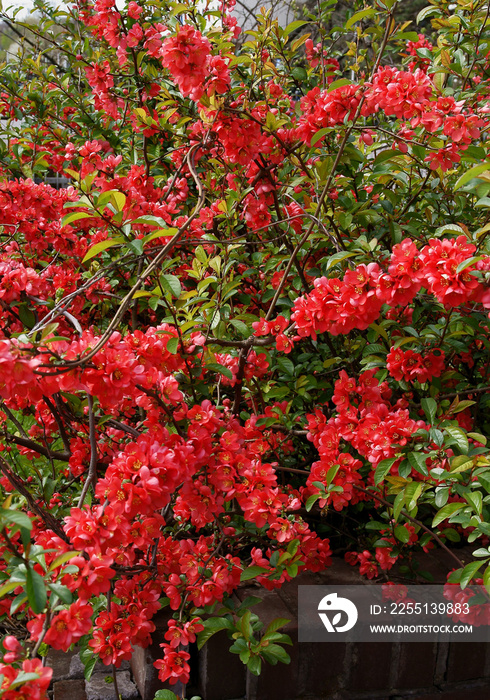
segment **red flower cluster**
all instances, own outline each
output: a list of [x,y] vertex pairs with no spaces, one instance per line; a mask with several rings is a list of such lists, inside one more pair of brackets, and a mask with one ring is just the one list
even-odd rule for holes
[[417,69],[413,72],[399,70],[389,66],[379,68],[371,83],[367,85],[366,101],[362,111],[365,116],[375,113],[381,110],[400,119],[411,119],[424,111],[426,103],[431,99],[433,87],[431,82],[422,69]]
[[[53,669],[48,667],[44,667],[40,659],[25,659],[19,668],[9,663],[0,663],[0,674],[3,680],[1,685],[2,695],[2,699],[9,700],[47,700],[48,696],[47,693],[53,673]],[[29,679],[22,683],[22,676],[29,674]]]
[[390,374],[395,380],[399,381],[403,380],[407,382],[417,381],[423,383],[429,381],[434,377],[439,377],[445,369],[445,353],[441,349],[429,353],[423,356],[419,353],[409,350],[404,351],[400,348],[396,349],[392,347],[387,357],[387,367]]
[[477,596],[487,598],[486,590],[483,585],[483,579],[475,579],[474,585],[469,586],[462,590],[458,584],[453,584],[449,583],[445,584],[443,594],[445,598],[453,603],[453,611],[446,614],[455,622],[462,622],[477,627],[490,625],[490,603],[475,603],[471,600]]
[[[49,628],[45,636],[43,641],[55,649],[59,649],[66,652],[72,644],[74,644],[92,629],[92,620],[93,610],[92,606],[80,599],[72,603],[68,608],[61,611],[52,618]],[[44,622],[44,616],[39,616],[27,623],[27,627],[34,641],[38,640],[42,633]]]
[[378,318],[383,302],[391,306],[408,305],[422,285],[447,307],[453,307],[472,300],[483,303],[485,307],[490,306],[490,296],[487,288],[471,273],[479,268],[485,269],[489,264],[490,258],[486,256],[478,262],[471,263],[458,272],[458,265],[472,258],[477,248],[461,235],[454,239],[430,239],[429,244],[419,252],[413,241],[407,239],[394,246],[387,272],[383,271],[377,263],[362,265],[346,272],[342,280],[335,278],[317,278],[314,283],[315,289],[308,295],[296,299],[291,317],[301,337],[310,336],[316,338],[316,333],[327,331],[333,335],[344,334],[356,328],[362,330],[366,328]]
[[382,304],[376,293],[377,281],[381,270],[376,262],[368,265],[360,265],[354,270],[347,271],[342,280],[335,278],[328,279],[323,276],[314,280],[314,290],[308,295],[296,299],[291,317],[296,325],[299,336],[304,337],[311,335],[315,340],[317,332],[323,332],[327,331],[333,335],[349,333],[354,328],[363,329],[367,328],[378,318]]
[[[354,503],[365,498],[363,480],[359,472],[363,463],[348,453],[341,453],[340,440],[353,448],[375,468],[381,460],[394,457],[399,449],[410,441],[418,428],[425,425],[422,421],[416,422],[410,419],[407,410],[399,408],[394,409],[389,402],[391,393],[385,382],[380,385],[372,370],[366,371],[360,375],[358,382],[351,378],[342,370],[335,386],[333,399],[338,411],[327,420],[320,411],[308,416],[308,439],[312,441],[320,455],[320,462],[314,463],[302,494],[303,500],[320,491],[314,482],[327,483],[327,475],[330,470],[339,467],[330,483],[342,487],[342,491],[331,491],[326,499],[322,498],[320,505],[331,502],[339,511],[349,503]],[[391,469],[396,475],[397,461]],[[372,470],[368,477],[369,482],[374,474]]]
[[178,30],[177,34],[164,40],[161,49],[161,57],[162,65],[168,69],[184,97],[190,97],[194,100],[199,100],[203,93],[203,84],[210,72],[210,43],[200,32],[189,25],[183,25]]
[[[316,87],[309,91],[301,100],[301,108],[303,113],[296,129],[296,136],[309,146],[313,136],[321,129],[343,123],[345,119],[352,119],[360,102],[361,93],[357,85],[352,84],[343,86],[330,91],[322,90]],[[316,145],[320,145],[324,137],[317,141]]]
[[289,324],[288,320],[284,316],[279,315],[272,321],[267,321],[264,319],[260,319],[260,321],[252,323],[255,335],[258,336],[276,335],[276,349],[287,354],[291,352],[293,348],[294,341],[298,339],[298,336],[291,338],[284,333]]

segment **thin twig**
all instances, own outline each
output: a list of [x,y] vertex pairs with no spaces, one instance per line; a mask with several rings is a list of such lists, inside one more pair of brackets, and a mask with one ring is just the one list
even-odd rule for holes
[[78,503],[78,508],[82,507],[91,482],[95,488],[97,477],[97,446],[95,422],[93,407],[93,397],[89,394],[87,394],[87,398],[89,421],[90,444],[91,450],[90,461],[88,473]]

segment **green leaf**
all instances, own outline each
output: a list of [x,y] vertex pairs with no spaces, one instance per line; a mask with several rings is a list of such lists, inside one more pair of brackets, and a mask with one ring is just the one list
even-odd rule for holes
[[11,616],[15,614],[20,607],[26,602],[28,598],[27,594],[23,591],[23,592],[16,596],[16,597],[12,602],[10,608],[10,614]]
[[424,453],[420,452],[411,452],[406,455],[411,466],[419,473],[425,476],[429,476],[428,469],[426,465],[426,460],[428,456]]
[[147,235],[143,239],[143,245],[145,245],[149,242],[161,237],[173,237],[179,230],[175,228],[163,228],[155,231]]
[[476,491],[465,494],[465,499],[467,502],[478,515],[481,515],[482,511],[482,496],[479,491]]
[[243,616],[239,620],[237,627],[241,632],[246,641],[249,642],[253,639],[253,628],[251,622],[251,611],[247,610]]
[[406,505],[409,512],[413,510],[416,506],[419,498],[422,493],[423,489],[423,484],[420,482],[415,482],[411,481],[413,482],[408,483],[404,490],[404,500]]
[[410,534],[406,527],[402,526],[404,525],[399,525],[394,528],[394,534],[397,539],[403,543],[408,543],[408,542],[410,538]]
[[21,527],[30,531],[32,528],[32,523],[29,517],[24,513],[22,511],[0,508],[0,519],[5,520]]
[[352,16],[344,25],[345,30],[349,30],[355,23],[366,17],[372,17],[376,14],[376,10],[372,7],[359,11]]
[[465,431],[458,427],[453,426],[449,426],[444,428],[447,433],[453,438],[460,451],[464,454],[468,454],[469,445],[467,436]]
[[[330,92],[340,87],[342,87],[346,85],[351,85],[353,81],[343,78],[341,78],[334,81],[328,86],[327,91],[328,92]],[[331,131],[332,127],[330,127]]]
[[172,337],[168,340],[166,348],[168,352],[174,355],[177,353],[179,345],[179,338],[177,337]]
[[182,292],[182,289],[180,281],[176,276],[169,274],[164,274],[159,277],[162,285],[166,290],[171,292],[171,293],[175,298],[179,298]]
[[249,329],[247,325],[242,321],[238,319],[230,319],[230,324],[244,337],[249,335]]
[[255,655],[250,657],[249,661],[247,663],[247,667],[252,674],[258,676],[260,675],[262,663],[260,656]]
[[224,617],[215,617],[207,619],[203,622],[204,628],[197,636],[197,645],[199,650],[201,649],[211,636],[224,629],[227,629],[231,631],[235,631],[235,627],[232,622],[232,621]]
[[262,653],[265,659],[270,663],[274,664],[278,661],[285,664],[289,664],[291,660],[289,655],[284,648],[276,644],[271,644],[264,649]]
[[36,614],[41,614],[46,606],[47,597],[44,579],[33,569],[31,565],[28,565],[26,575],[26,591],[31,609]]
[[307,24],[307,22],[302,20],[296,20],[291,23],[283,30],[283,34],[287,37],[293,32],[303,26]]
[[143,254],[144,244],[143,239],[136,238],[131,241],[128,242],[128,247],[135,252],[138,256]]
[[474,459],[465,455],[459,455],[452,459],[450,466],[451,473],[461,473],[470,469],[474,467]]
[[29,682],[35,681],[39,680],[40,676],[37,672],[26,672],[20,671],[16,676],[14,680],[9,684],[9,688],[16,688]]
[[84,211],[78,211],[70,213],[63,217],[62,222],[62,226],[66,226],[71,224],[78,220],[89,218],[93,218],[95,213],[91,213]]
[[233,380],[233,375],[230,369],[218,363],[208,363],[205,368],[206,370],[215,372],[221,374],[229,379]]
[[307,512],[310,512],[313,506],[316,502],[318,500],[321,498],[321,493],[316,493],[318,494],[313,494],[309,496],[305,504],[305,508]]
[[434,7],[429,5],[422,9],[418,14],[416,19],[416,23],[419,24],[425,19],[431,15],[436,13],[440,13],[441,11],[439,7]]
[[325,272],[327,272],[334,266],[338,263],[346,259],[353,257],[359,253],[353,252],[345,251],[341,251],[329,257],[327,263],[325,267]]
[[121,212],[124,208],[127,199],[125,194],[119,191],[115,190],[111,192],[111,196],[110,203],[113,205],[117,212]]
[[460,580],[459,582],[462,589],[464,589],[484,563],[483,561],[474,561],[464,567],[462,571]]
[[57,568],[61,566],[71,559],[80,554],[78,551],[70,551],[62,554],[55,558],[47,571],[50,572]]
[[483,582],[485,587],[490,594],[490,564],[486,569],[483,576]]
[[480,164],[473,167],[468,170],[461,176],[459,178],[455,184],[453,189],[455,190],[459,189],[468,182],[472,179],[485,172],[490,170],[490,162],[485,162],[487,163]]
[[366,523],[365,528],[368,530],[382,530],[387,528],[387,523],[385,523],[378,521],[373,520]]
[[[464,400],[462,401],[458,401],[456,405],[453,408],[453,404],[450,408],[450,413],[451,415],[456,414],[475,404],[477,402],[468,400]],[[453,338],[457,334],[451,334]]]
[[240,579],[241,582],[245,581],[250,580],[257,577],[257,576],[266,574],[270,571],[263,567],[253,565],[243,570]]
[[459,542],[461,538],[460,537],[459,533],[453,528],[451,527],[447,527],[449,528],[445,528],[442,532],[449,541],[454,542]]
[[421,401],[421,405],[429,423],[432,425],[435,421],[437,409],[437,405],[436,401],[432,398],[423,398]]
[[292,69],[291,74],[291,75],[296,81],[301,82],[306,80],[308,76],[306,71],[303,67],[297,66]]
[[84,667],[84,678],[88,681],[91,677],[96,664],[99,659],[88,647],[80,652],[80,658]]
[[463,503],[449,503],[439,510],[435,516],[432,523],[432,527],[435,527],[439,524],[464,508],[467,505]]
[[289,375],[294,376],[294,365],[292,361],[288,358],[282,356],[277,358],[277,364],[282,371]]
[[171,690],[165,689],[161,689],[156,692],[156,693],[154,697],[154,700],[179,700],[177,696]]
[[82,260],[82,264],[89,260],[96,256],[100,253],[114,246],[124,243],[124,239],[121,237],[117,237],[112,239],[107,239],[96,244],[90,247],[86,254]]
[[122,211],[126,202],[126,195],[118,190],[107,190],[109,191],[102,192],[98,198],[96,205],[98,209],[103,209],[107,204],[111,204],[116,213],[118,213]]
[[398,458],[396,457],[393,458],[385,459],[380,462],[377,467],[375,473],[374,478],[374,482],[376,486],[380,484],[383,481],[390,471],[391,468]]
[[490,198],[488,197],[482,197],[482,198],[478,200],[474,206],[477,208],[481,207],[488,208],[490,207]]
[[167,228],[168,224],[163,218],[151,215],[145,215],[136,219],[131,223],[136,224],[142,224],[158,226],[160,229]]
[[292,621],[289,619],[279,617],[272,620],[267,627],[263,634],[263,638],[267,638],[269,636],[274,633],[280,628],[286,625]]
[[404,504],[404,492],[402,489],[397,495],[394,502],[393,507],[393,517],[396,523],[397,522]]
[[16,581],[10,580],[2,586],[0,588],[0,598],[1,598],[14,590],[18,587],[22,585],[22,581]]
[[401,156],[400,150],[388,149],[383,151],[377,155],[373,162],[373,166],[381,164],[397,156]]
[[483,435],[479,433],[474,432],[470,432],[466,435],[468,435],[468,437],[486,446],[487,442],[487,438]]
[[443,235],[447,233],[453,233],[464,234],[464,230],[460,226],[456,224],[447,223],[439,227],[438,227],[434,233],[434,235],[438,237]]
[[324,136],[330,132],[331,132],[331,127],[324,127],[316,132],[312,137],[311,140],[311,145],[312,147],[321,140]]
[[481,255],[479,256],[474,256],[470,258],[467,260],[463,261],[458,265],[456,269],[456,273],[460,273],[461,272],[467,268],[481,260],[484,257]]
[[47,586],[49,590],[50,590],[61,599],[63,603],[70,605],[73,600],[73,596],[70,590],[65,586],[60,584],[54,583],[48,583]]
[[329,486],[337,474],[340,468],[340,464],[336,464],[334,465],[328,469],[325,480],[327,485]]

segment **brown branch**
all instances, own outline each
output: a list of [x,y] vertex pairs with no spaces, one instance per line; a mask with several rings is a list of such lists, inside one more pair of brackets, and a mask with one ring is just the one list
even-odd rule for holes
[[[444,542],[431,530],[427,527],[419,520],[410,516],[403,508],[400,513],[410,521],[417,525],[427,533],[431,535],[438,544],[457,562],[459,567],[463,569],[464,564],[454,552],[446,546]],[[351,484],[355,489],[368,495],[371,496],[391,509],[393,509],[393,504],[372,491],[363,488],[355,484]]]
[[47,405],[55,419],[57,425],[60,433],[60,435],[67,453],[71,454],[70,443],[64,426],[59,413],[56,407],[55,407],[47,396],[43,396],[43,399]]
[[89,394],[87,394],[87,399],[89,419],[90,444],[91,450],[90,461],[88,473],[78,503],[78,508],[84,507],[83,506],[85,498],[91,483],[93,483],[94,489],[97,481],[97,446],[95,422],[93,407],[93,397]]
[[[318,201],[314,214],[314,218],[318,218],[322,208],[324,200],[330,189],[338,166],[350,136],[361,113],[366,97],[366,92],[361,98],[352,120],[352,124],[347,128],[341,142],[334,162]],[[312,220],[307,230],[296,246],[286,266],[283,276],[272,301],[266,317],[267,322],[271,318],[287,279],[289,273],[298,253],[311,234],[315,224]],[[378,67],[390,36],[393,14],[393,10],[389,13],[382,43],[371,75],[374,75]]]
[[44,456],[49,459],[53,459],[65,462],[69,461],[71,454],[70,452],[66,452],[52,451],[32,440],[19,436],[8,433],[5,434],[5,438],[8,442],[12,442],[19,446],[24,447]]
[[0,470],[10,483],[27,501],[31,510],[36,513],[46,525],[62,539],[66,542],[70,542],[69,541],[60,524],[51,514],[46,512],[42,507],[38,505],[30,493],[26,488],[23,481],[18,476],[13,473],[5,459],[0,454]]
[[[196,150],[203,147],[203,143],[199,142],[191,147],[187,155],[187,163],[197,187],[199,195],[198,201],[193,211],[188,217],[183,225],[179,228],[177,232],[139,276],[130,290],[123,299],[121,304],[109,324],[106,330],[93,348],[77,360],[65,361],[57,367],[69,369],[85,365],[107,342],[129,307],[130,306],[135,294],[140,288],[144,282],[154,271],[158,269],[167,254],[177,243],[204,206],[205,198],[204,189],[195,169],[194,164],[194,158]],[[52,370],[53,365],[47,365]]]

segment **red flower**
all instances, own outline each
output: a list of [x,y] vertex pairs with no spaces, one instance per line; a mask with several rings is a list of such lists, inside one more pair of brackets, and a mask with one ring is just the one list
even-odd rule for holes
[[190,97],[194,100],[199,100],[203,93],[203,83],[210,71],[210,45],[208,41],[199,31],[188,25],[184,25],[178,29],[176,36],[165,39],[161,48],[161,55],[162,65],[168,69],[184,97]]
[[185,684],[188,682],[190,674],[190,667],[187,662],[190,658],[190,654],[184,651],[175,651],[170,644],[162,644],[164,651],[164,658],[155,662],[154,665],[159,671],[159,679],[164,682],[168,680],[169,683],[173,685],[179,681]]

